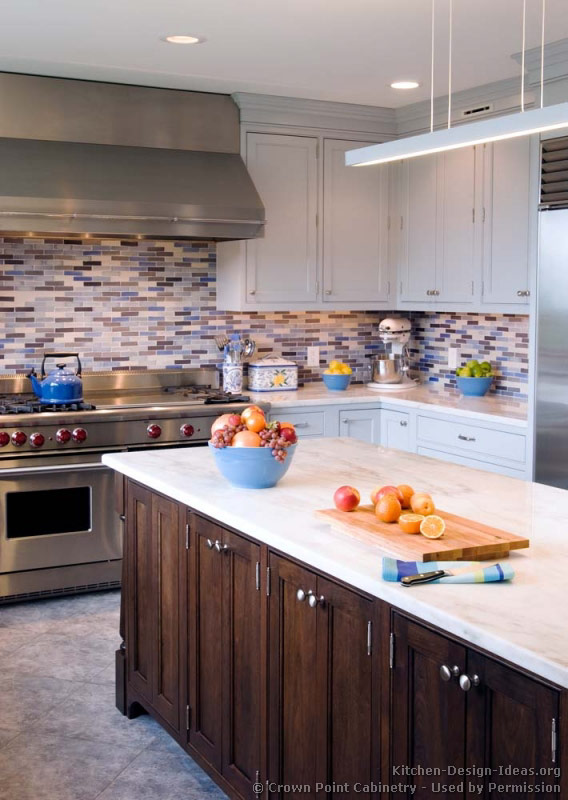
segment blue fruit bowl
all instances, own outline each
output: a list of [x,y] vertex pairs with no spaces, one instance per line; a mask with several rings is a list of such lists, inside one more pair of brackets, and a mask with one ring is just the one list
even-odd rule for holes
[[464,396],[475,396],[480,397],[485,395],[489,390],[493,380],[493,376],[485,377],[465,377],[457,376],[456,379],[457,385],[459,389]]
[[254,489],[270,488],[275,486],[287,472],[293,458],[297,444],[292,445],[287,448],[287,456],[284,462],[277,461],[270,448],[258,447],[238,447],[216,448],[209,442],[209,447],[213,452],[217,467],[223,476],[233,485],[241,488]]
[[351,381],[351,375],[333,374],[323,374],[322,376],[324,384],[329,390],[336,391],[342,391],[347,389]]

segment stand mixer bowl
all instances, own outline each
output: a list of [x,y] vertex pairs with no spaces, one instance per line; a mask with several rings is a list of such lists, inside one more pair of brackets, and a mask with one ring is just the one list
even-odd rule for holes
[[384,353],[372,356],[371,361],[371,380],[373,383],[392,384],[400,383],[408,369],[407,359],[403,356]]

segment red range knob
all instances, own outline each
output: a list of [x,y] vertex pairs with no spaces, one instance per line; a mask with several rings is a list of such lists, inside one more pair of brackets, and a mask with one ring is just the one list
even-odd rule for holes
[[188,438],[194,435],[194,428],[192,425],[188,424],[183,424],[180,429],[180,431],[181,435]]
[[147,428],[147,434],[149,438],[156,439],[160,437],[162,430],[160,426],[156,424],[150,424]]
[[55,439],[59,443],[66,443],[70,441],[71,437],[71,432],[66,429],[59,429],[56,433]]
[[21,431],[17,431],[12,434],[11,440],[13,445],[20,447],[24,445],[27,441],[27,437],[25,433]]
[[82,428],[77,428],[73,430],[72,435],[73,440],[80,443],[85,441],[87,438],[87,431]]
[[45,438],[42,433],[37,432],[30,435],[29,440],[31,447],[35,448],[39,448],[43,446],[45,442]]
[[9,434],[4,431],[0,431],[0,447],[3,447],[9,444],[10,440],[10,438]]

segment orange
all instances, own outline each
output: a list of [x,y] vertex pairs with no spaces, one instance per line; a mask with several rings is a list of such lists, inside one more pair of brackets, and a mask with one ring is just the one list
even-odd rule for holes
[[264,412],[260,407],[255,405],[251,405],[244,410],[241,415],[242,419],[246,422],[247,418],[252,414],[256,413],[261,414],[264,418]]
[[258,433],[266,427],[266,422],[264,414],[261,412],[253,411],[248,415],[244,421],[247,428],[251,431]]
[[422,514],[406,513],[400,516],[398,520],[399,526],[404,533],[413,534],[420,534],[421,524],[425,518]]
[[397,497],[392,494],[388,493],[378,500],[375,510],[376,515],[382,522],[392,523],[396,522],[399,518],[401,514],[401,505]]
[[402,496],[403,499],[401,504],[403,509],[407,509],[411,507],[411,499],[414,494],[414,490],[411,486],[403,484],[396,487]]
[[232,414],[223,414],[216,419],[213,423],[211,427],[211,432],[212,434],[221,429],[226,425],[229,425]]
[[284,428],[289,428],[293,430],[295,430],[295,428],[293,424],[289,422],[280,422],[279,424],[281,429]]
[[410,503],[412,511],[415,513],[421,514],[425,516],[433,514],[436,510],[432,497],[426,493],[414,493],[411,498]]
[[445,522],[442,518],[436,515],[429,515],[424,518],[420,525],[420,531],[426,538],[433,539],[437,539],[443,536],[446,527]]
[[237,447],[259,447],[261,442],[260,436],[255,432],[248,430],[242,431],[235,434],[232,441],[232,446]]

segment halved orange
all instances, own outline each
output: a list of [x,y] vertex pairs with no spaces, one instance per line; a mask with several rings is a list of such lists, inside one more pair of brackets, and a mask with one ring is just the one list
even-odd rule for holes
[[398,518],[398,523],[402,531],[409,534],[416,534],[420,533],[421,523],[425,518],[422,514],[408,513],[404,513]]
[[446,526],[445,521],[437,515],[429,515],[424,518],[420,525],[420,531],[426,538],[433,539],[437,539],[443,536]]

